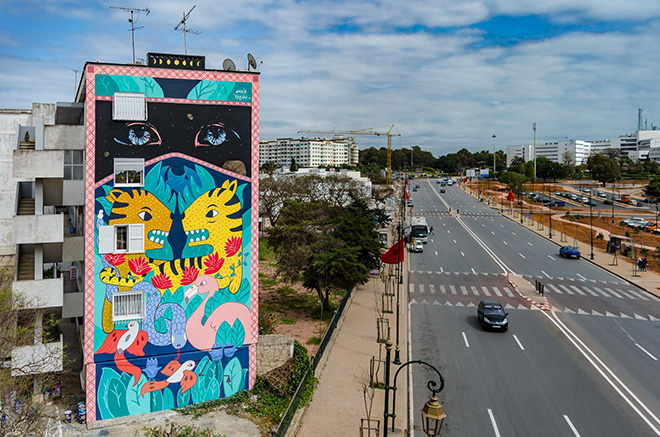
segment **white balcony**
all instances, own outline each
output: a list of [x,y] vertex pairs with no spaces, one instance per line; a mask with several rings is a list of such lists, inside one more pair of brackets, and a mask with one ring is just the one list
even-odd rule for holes
[[14,295],[19,295],[21,300],[25,302],[25,307],[33,309],[40,308],[58,308],[63,306],[64,282],[63,276],[59,278],[36,280],[15,280],[12,285],[12,291]]
[[13,177],[19,179],[46,178],[64,178],[64,150],[13,150]]
[[11,363],[12,369],[12,376],[22,376],[52,372],[61,372],[63,369],[63,337],[61,334],[58,342],[19,347],[12,351],[12,359]]
[[46,214],[42,215],[26,215],[13,217],[13,228],[15,244],[61,243],[64,241],[64,214]]

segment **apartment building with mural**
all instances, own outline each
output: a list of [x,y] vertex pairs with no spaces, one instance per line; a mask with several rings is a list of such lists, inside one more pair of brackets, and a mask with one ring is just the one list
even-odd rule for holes
[[[86,63],[74,103],[34,105],[32,111],[0,111],[3,143],[12,143],[12,179],[0,182],[0,194],[13,199],[14,208],[0,213],[0,248],[15,259],[14,289],[33,298],[57,316],[80,321],[88,422],[169,409],[232,395],[240,390],[252,388],[256,378],[258,255],[258,176],[259,73],[206,70],[204,57],[148,53],[146,64]],[[62,370],[61,343],[50,346],[61,351],[47,371]],[[36,359],[33,351],[22,354],[24,360]],[[47,347],[35,342],[34,349]]]

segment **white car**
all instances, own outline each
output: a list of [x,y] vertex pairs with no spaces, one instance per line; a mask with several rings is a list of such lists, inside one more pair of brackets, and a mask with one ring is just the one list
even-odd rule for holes
[[417,241],[413,243],[413,251],[416,252],[423,252],[423,244],[421,241],[417,240]]

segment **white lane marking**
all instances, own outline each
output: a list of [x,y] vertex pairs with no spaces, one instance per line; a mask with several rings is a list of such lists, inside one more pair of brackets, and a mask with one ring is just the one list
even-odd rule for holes
[[547,284],[545,285],[552,289],[551,290],[559,294],[563,294],[562,291],[553,285],[551,284]]
[[451,233],[450,230],[448,230],[446,231],[450,234]]
[[[636,300],[636,298],[631,294],[627,291],[620,290],[621,293],[625,296],[633,300]],[[609,290],[609,289],[604,287],[605,290]]]
[[527,242],[527,244],[533,247],[533,244],[529,242]]
[[515,237],[516,236],[518,235],[516,233],[512,231],[512,233]]
[[443,226],[446,226],[446,223],[443,222]]
[[491,233],[492,235],[496,235],[495,234],[492,230]]
[[496,296],[501,297],[502,297],[502,295],[499,289],[497,288],[499,287],[492,287],[493,290],[496,295]]
[[546,277],[550,277],[546,272],[542,271],[541,271]]
[[454,238],[453,240],[454,244],[457,244],[456,240]]
[[554,261],[555,259],[555,258],[549,255],[547,255],[550,259]]
[[457,293],[456,289],[454,285],[450,285],[450,290],[452,295],[456,295]]
[[429,290],[431,294],[435,294],[435,285],[433,284],[429,284]]
[[565,415],[563,416],[566,421],[576,437],[580,437],[580,435],[577,430],[574,426],[571,421],[567,415]]
[[461,250],[461,254],[464,258],[465,255]]
[[[608,294],[598,287],[594,287],[592,288],[606,297],[611,297]],[[622,298],[620,295],[617,297]]]
[[479,294],[478,290],[476,286],[471,286],[471,289],[474,295],[476,296],[480,295]]
[[[603,378],[658,436],[660,436],[660,430],[650,421],[653,420],[660,425],[660,420],[616,375],[589,347],[558,318],[554,312],[550,315],[545,312],[542,312],[569,340]],[[639,408],[633,402],[623,391],[627,392],[630,397],[641,407]],[[640,408],[646,412],[649,417],[643,414]]]
[[632,290],[628,290],[628,292],[632,294],[637,296],[638,297],[643,300],[649,300],[641,294],[636,291]]
[[475,273],[476,275],[476,270],[475,272],[474,268],[471,268],[471,269],[474,275]]
[[559,284],[559,287],[563,288],[568,294],[572,295],[574,294],[573,291],[572,291],[566,286],[562,284]]
[[501,227],[503,228],[503,225],[501,223],[500,226]]
[[504,290],[509,297],[515,297],[514,293],[507,287],[503,287]]
[[419,293],[424,293],[424,284],[419,284]]
[[590,289],[589,287],[583,286],[582,288],[586,290],[587,292],[593,296],[595,296],[599,297],[598,293],[595,292]]
[[518,345],[521,349],[522,350],[524,351],[525,349],[521,343],[516,335],[514,334],[513,336]]
[[485,224],[482,224],[482,227],[485,227]]
[[468,292],[466,287],[464,286],[460,286],[461,291],[464,296],[468,295]]
[[635,342],[634,344],[654,360],[657,361],[659,360],[644,348],[642,346]]
[[581,278],[587,280],[585,279],[587,278],[582,275],[578,273],[576,273],[578,277],[579,275]]
[[521,253],[518,254],[524,259],[527,258]]
[[446,289],[444,285],[439,285],[441,293],[442,294],[446,294]]
[[487,409],[493,428],[496,437],[501,437],[500,433],[498,428],[493,414],[491,409]]
[[412,283],[409,283],[409,291],[410,293],[414,293],[414,283],[410,282]]
[[462,334],[466,347],[468,348],[470,347],[469,344],[467,337],[465,333],[466,332],[462,332]]
[[485,286],[480,287],[482,288],[483,293],[487,296],[491,296],[491,295],[487,287]]
[[440,268],[441,273],[445,272],[444,271],[442,267],[440,267]]
[[575,290],[579,295],[586,295],[580,288],[574,285],[571,285],[571,288]]
[[618,293],[612,289],[610,288],[606,289],[613,295],[618,298],[623,298],[623,296],[622,296]]
[[435,250],[435,255],[438,256],[438,252],[436,251]]
[[507,245],[509,244],[505,241],[502,242],[506,245]]

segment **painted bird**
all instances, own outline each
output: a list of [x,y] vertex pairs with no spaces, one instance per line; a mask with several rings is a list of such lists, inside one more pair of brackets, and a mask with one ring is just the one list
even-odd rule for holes
[[165,366],[165,368],[160,372],[169,377],[165,380],[159,381],[149,381],[142,386],[141,393],[143,397],[147,393],[162,389],[171,384],[177,383],[181,383],[181,393],[185,393],[189,389],[194,386],[197,380],[197,374],[192,371],[196,365],[195,361],[191,360],[187,360],[182,364],[175,360],[173,360]]
[[115,330],[108,335],[96,353],[114,353],[114,360],[118,369],[134,376],[134,387],[138,382],[142,374],[142,372],[140,368],[130,363],[123,353],[128,352],[133,355],[144,356],[145,354],[143,350],[148,338],[148,334],[144,331],[139,329],[139,323],[136,321],[132,321],[127,324],[127,329],[121,329]]

